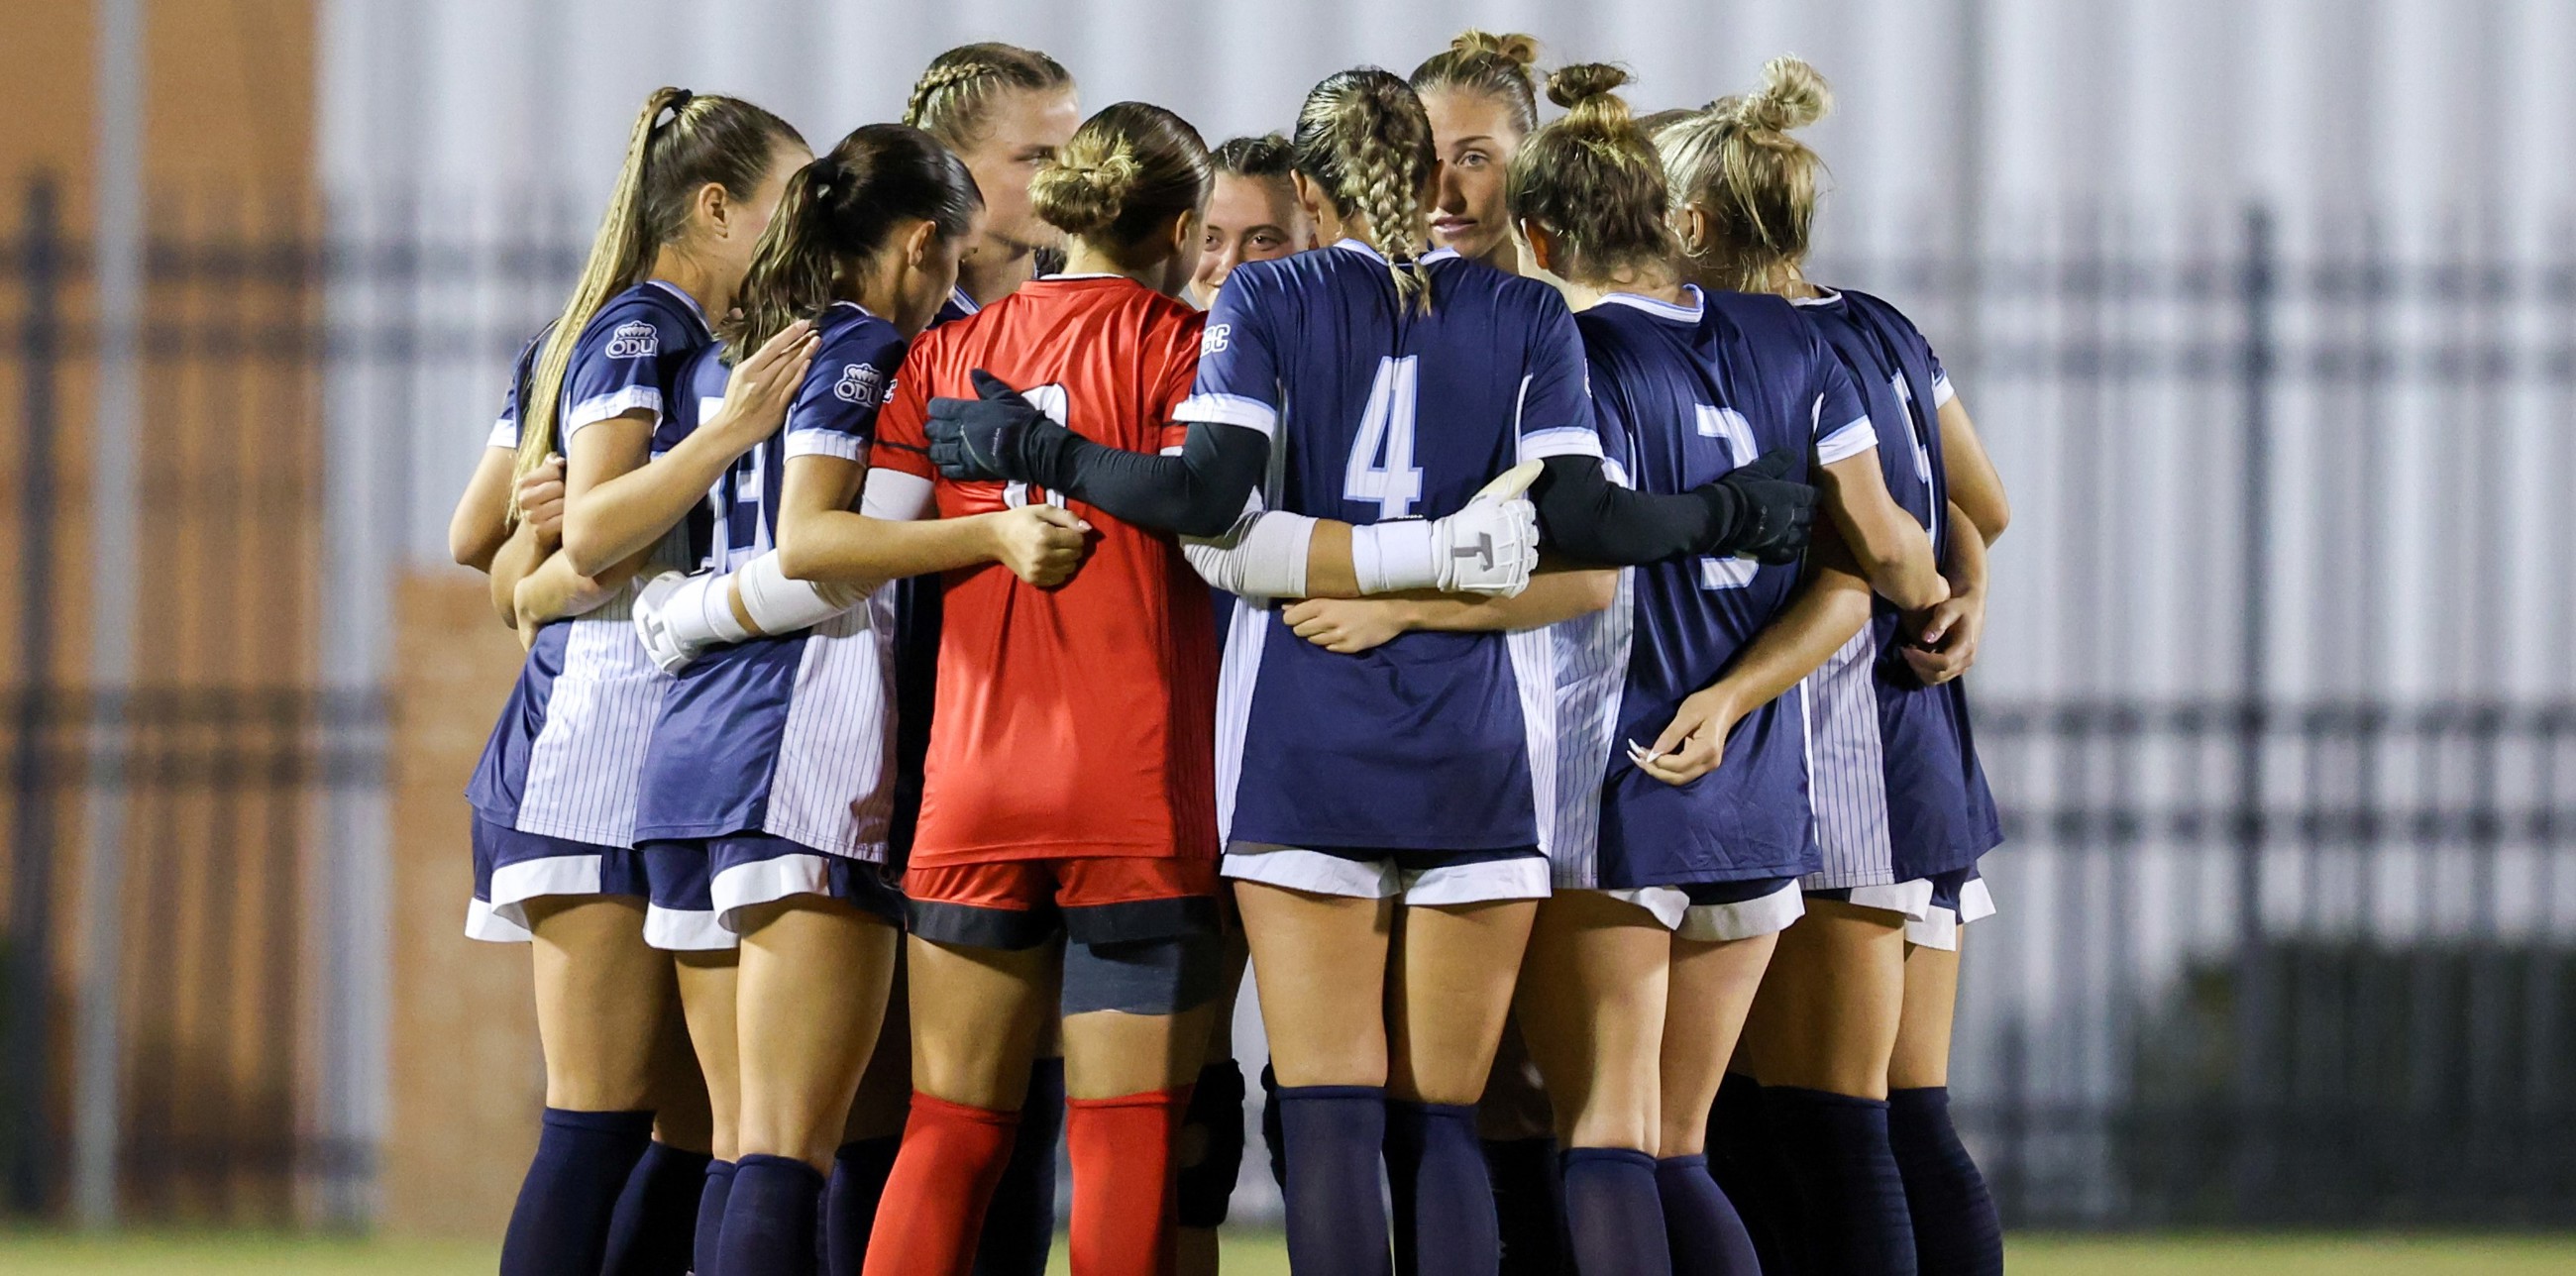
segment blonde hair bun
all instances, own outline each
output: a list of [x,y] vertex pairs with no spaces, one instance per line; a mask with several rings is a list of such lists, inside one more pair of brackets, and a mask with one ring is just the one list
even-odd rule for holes
[[1102,149],[1070,144],[1057,158],[1042,166],[1031,182],[1031,199],[1040,216],[1052,225],[1076,235],[1097,235],[1117,220],[1136,189],[1144,168],[1122,138]]
[[1829,83],[1812,65],[1794,56],[1783,55],[1771,59],[1764,65],[1761,85],[1753,92],[1726,100],[1722,105],[1730,109],[1735,119],[1750,128],[1783,133],[1810,126],[1831,110],[1832,96]]
[[1562,68],[1549,77],[1546,88],[1548,98],[1557,105],[1571,110],[1587,102],[1612,95],[1616,90],[1634,81],[1634,77],[1624,68],[1604,63],[1581,63]]
[[1497,34],[1470,27],[1452,41],[1451,49],[1459,54],[1496,56],[1525,68],[1534,66],[1539,56],[1539,46],[1535,37],[1521,33]]

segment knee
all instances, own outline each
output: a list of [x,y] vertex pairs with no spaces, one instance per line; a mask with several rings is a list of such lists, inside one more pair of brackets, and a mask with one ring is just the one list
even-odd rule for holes
[[1238,1064],[1226,1059],[1202,1069],[1187,1109],[1181,1134],[1181,1164],[1178,1176],[1177,1218],[1182,1228],[1217,1228],[1227,1221],[1231,1194],[1238,1178],[1246,1143],[1243,1113],[1246,1086]]

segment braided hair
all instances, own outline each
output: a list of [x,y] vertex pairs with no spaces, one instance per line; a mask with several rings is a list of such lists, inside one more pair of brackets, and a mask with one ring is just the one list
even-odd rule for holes
[[1438,166],[1430,124],[1419,98],[1407,82],[1382,69],[1366,66],[1333,74],[1313,88],[1300,110],[1293,140],[1296,170],[1327,192],[1340,216],[1364,218],[1367,230],[1359,236],[1388,260],[1399,299],[1428,311],[1430,301],[1429,278],[1414,268],[1430,239],[1429,216],[1425,198]]

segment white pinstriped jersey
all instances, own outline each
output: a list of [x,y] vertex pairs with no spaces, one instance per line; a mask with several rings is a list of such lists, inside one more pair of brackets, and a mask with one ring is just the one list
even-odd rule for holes
[[[516,830],[600,846],[623,847],[632,844],[645,748],[671,679],[653,664],[632,627],[631,606],[644,581],[663,570],[688,567],[695,557],[685,522],[665,534],[636,578],[588,613],[549,624],[540,631],[468,790],[468,799],[485,818]],[[581,429],[634,411],[649,415],[648,428],[660,424],[670,380],[686,357],[712,339],[707,323],[692,297],[665,281],[642,283],[614,297],[581,332],[566,372],[558,429],[566,447]],[[516,412],[508,417],[516,444]]]

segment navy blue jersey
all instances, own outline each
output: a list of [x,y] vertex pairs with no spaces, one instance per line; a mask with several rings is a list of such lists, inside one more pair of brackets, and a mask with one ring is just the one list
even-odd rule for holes
[[[643,838],[704,838],[760,830],[824,852],[875,858],[883,851],[891,796],[883,769],[893,704],[886,636],[892,600],[884,594],[808,630],[713,648],[680,671],[664,702],[646,766],[637,835]],[[718,571],[733,571],[774,547],[782,471],[793,457],[820,454],[864,463],[906,342],[896,328],[853,303],[837,303],[816,318],[817,349],[779,432],[744,454],[712,486],[706,508],[714,531],[707,564]],[[656,438],[657,450],[669,450],[720,406],[729,371],[711,346],[687,370],[687,407],[675,409]]]
[[519,443],[519,404],[523,389],[531,381],[535,364],[554,323],[549,322],[525,343],[513,361],[512,372],[502,408],[488,436],[488,446],[516,450]]
[[[1329,249],[1240,266],[1223,285],[1207,323],[1193,392],[1179,418],[1258,429],[1272,439],[1265,507],[1364,525],[1457,512],[1484,483],[1518,462],[1551,455],[1599,455],[1575,323],[1554,289],[1436,251],[1421,260],[1433,302],[1426,314],[1398,296],[1383,258],[1348,239]],[[1232,842],[1368,850],[1508,850],[1540,845],[1532,754],[1553,751],[1548,670],[1522,670],[1502,634],[1409,633],[1360,656],[1332,654],[1287,632],[1274,608],[1245,606],[1229,640],[1219,711],[1220,804]]]
[[[1559,627],[1559,668],[1610,682],[1604,689],[1567,687],[1565,735],[1584,738],[1589,770],[1564,769],[1600,786],[1597,867],[1585,881],[1580,829],[1559,838],[1559,882],[1617,888],[1793,876],[1813,869],[1817,855],[1807,801],[1805,709],[1797,688],[1744,716],[1727,741],[1719,768],[1678,787],[1642,774],[1628,758],[1625,740],[1649,745],[1669,725],[1684,699],[1717,681],[1743,648],[1787,607],[1800,582],[1800,567],[1735,558],[1676,558],[1629,569],[1613,610]],[[1855,386],[1809,325],[1781,299],[1733,294],[1705,297],[1693,290],[1692,305],[1680,306],[1616,294],[1579,317],[1604,446],[1613,478],[1655,495],[1687,492],[1777,449],[1797,455],[1790,477],[1805,480],[1816,463],[1859,455],[1873,445],[1872,427]],[[1585,794],[1573,787],[1566,805],[1579,814]]]
[[668,408],[666,391],[689,358],[714,338],[695,300],[673,284],[651,279],[611,298],[585,327],[576,342],[563,385],[558,432],[559,448],[590,424],[640,410],[650,413],[649,427],[658,428]]
[[[1818,807],[1831,885],[1867,884],[1864,879],[1909,880],[1962,868],[2001,840],[1999,819],[1973,744],[1963,682],[1925,688],[1903,659],[1901,619],[1894,607],[1879,598],[1861,651],[1819,672],[1817,679],[1869,679],[1873,695],[1820,724],[1819,772],[1849,772],[1826,777],[1825,789],[1848,793],[1849,813]],[[1889,491],[1946,556],[1948,497],[1938,410],[1954,393],[1939,359],[1918,329],[1889,303],[1866,294],[1845,291],[1799,303],[1800,309],[1860,385],[1881,438],[1880,465]],[[1874,699],[1876,723],[1859,721]]]

